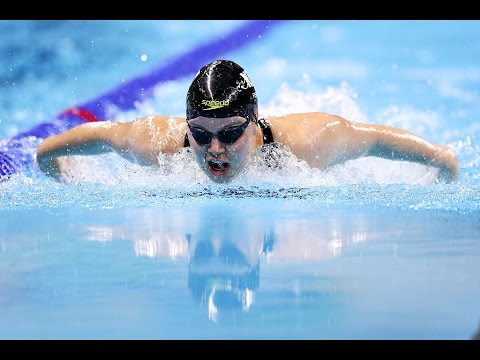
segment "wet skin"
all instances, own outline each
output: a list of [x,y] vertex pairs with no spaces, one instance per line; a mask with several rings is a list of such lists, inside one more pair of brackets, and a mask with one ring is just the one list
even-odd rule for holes
[[199,117],[189,120],[189,126],[193,128],[198,128],[207,131],[213,135],[212,139],[209,144],[201,145],[194,139],[190,130],[187,131],[191,149],[195,155],[198,163],[201,168],[208,176],[212,180],[218,183],[227,183],[237,176],[246,166],[251,155],[262,140],[256,123],[251,121],[246,129],[238,139],[232,144],[227,144],[220,141],[216,135],[223,130],[236,127],[242,124],[247,120],[241,117],[236,116],[227,118],[213,118]]

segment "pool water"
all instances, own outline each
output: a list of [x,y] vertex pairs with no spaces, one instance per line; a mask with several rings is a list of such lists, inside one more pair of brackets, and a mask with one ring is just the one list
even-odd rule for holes
[[[455,149],[461,162],[461,177],[457,184],[435,183],[436,170],[421,165],[370,158],[358,159],[323,172],[311,169],[286,152],[280,170],[265,169],[254,160],[240,177],[227,185],[212,184],[197,168],[189,151],[161,158],[166,166],[159,171],[142,168],[110,154],[86,158],[76,157],[67,160],[73,169],[69,181],[63,185],[46,178],[34,165],[0,184],[0,339],[470,339],[479,331],[480,259],[480,137],[478,21],[318,21],[283,21],[250,44],[224,55],[245,67],[258,91],[260,112],[267,115],[301,111],[328,111],[353,120],[391,124]],[[0,46],[6,55],[0,58],[0,139],[7,139],[160,63],[235,29],[246,21],[2,21],[0,31],[11,35]],[[161,84],[152,99],[138,105],[136,110],[117,114],[114,120],[125,121],[151,113],[183,115],[185,94],[191,78],[187,77]],[[42,139],[28,139],[31,153]]]

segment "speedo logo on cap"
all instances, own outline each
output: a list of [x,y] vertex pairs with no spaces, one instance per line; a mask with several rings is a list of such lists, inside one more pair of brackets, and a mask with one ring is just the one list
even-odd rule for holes
[[204,106],[203,110],[213,110],[225,107],[229,105],[229,100],[215,101],[217,100],[202,100],[201,104]]

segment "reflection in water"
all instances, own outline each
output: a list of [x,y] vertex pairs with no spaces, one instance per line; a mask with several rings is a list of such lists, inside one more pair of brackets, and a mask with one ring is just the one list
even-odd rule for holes
[[246,311],[254,304],[255,292],[259,286],[262,261],[288,260],[299,261],[321,260],[339,255],[346,244],[361,242],[376,236],[375,229],[368,228],[368,222],[361,216],[354,220],[350,219],[344,223],[335,216],[310,219],[303,219],[292,216],[276,217],[262,213],[261,209],[208,204],[197,208],[163,211],[159,209],[160,214],[152,210],[129,212],[125,225],[108,226],[104,224],[90,225],[85,229],[87,233],[84,238],[95,241],[109,241],[113,239],[132,239],[137,256],[178,258],[185,257],[189,259],[188,270],[188,287],[194,299],[208,309],[209,319],[216,320],[221,312],[235,310]]
[[246,247],[254,245],[248,241],[237,242],[233,241],[224,241],[220,239],[216,243],[209,238],[195,243],[190,240],[190,259],[188,277],[188,286],[196,300],[202,304],[207,304],[210,319],[215,320],[219,310],[226,310],[239,309],[248,310],[254,301],[254,292],[259,286],[261,256],[265,253],[267,247],[256,248],[252,251]]

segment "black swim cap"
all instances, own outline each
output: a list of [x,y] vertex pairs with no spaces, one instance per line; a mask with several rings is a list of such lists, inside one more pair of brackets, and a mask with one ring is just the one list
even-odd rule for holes
[[190,86],[187,94],[186,105],[186,121],[201,116],[212,118],[221,118],[235,116],[241,116],[250,120],[256,121],[258,117],[258,110],[257,99],[254,87],[249,78],[242,67],[232,61],[226,60],[217,60],[202,67],[195,77]]

